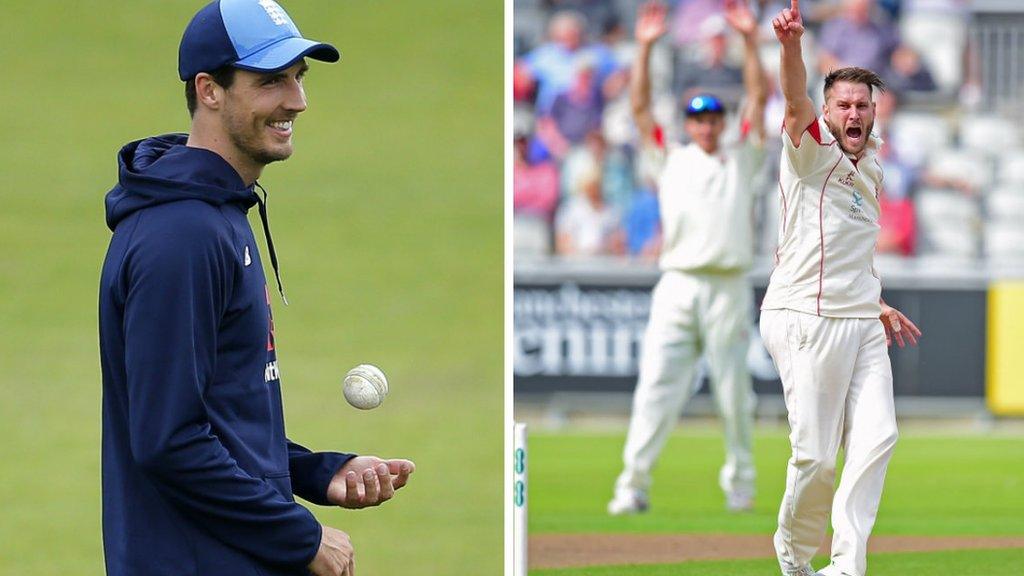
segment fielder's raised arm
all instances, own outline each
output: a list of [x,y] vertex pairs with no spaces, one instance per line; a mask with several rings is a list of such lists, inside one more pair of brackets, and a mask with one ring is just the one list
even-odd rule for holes
[[799,8],[799,0],[791,0],[791,8],[784,9],[772,21],[774,32],[782,47],[781,54],[780,82],[785,101],[785,130],[795,147],[799,147],[801,134],[816,117],[812,102],[807,92],[807,75],[802,56],[801,38],[804,31],[803,23]]
[[768,96],[768,84],[758,50],[758,27],[757,22],[747,4],[747,0],[726,0],[724,8],[724,16],[731,27],[742,35],[744,47],[743,83],[746,94],[746,104],[743,114],[744,121],[749,125],[750,131],[758,143],[763,142],[765,134],[764,125],[764,112]]
[[646,142],[653,138],[656,124],[651,111],[651,92],[649,68],[650,55],[654,44],[667,30],[667,7],[659,2],[649,2],[640,7],[635,28],[635,37],[637,48],[631,72],[630,87],[630,102],[633,117],[642,140]]

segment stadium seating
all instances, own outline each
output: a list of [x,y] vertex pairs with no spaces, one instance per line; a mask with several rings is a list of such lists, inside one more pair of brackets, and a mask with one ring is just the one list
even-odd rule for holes
[[921,237],[921,252],[954,256],[976,256],[979,251],[979,236],[978,232],[981,216],[980,206],[977,200],[954,191],[942,189],[924,189],[917,192],[916,209]]
[[993,156],[1000,154],[1003,150],[1020,146],[1020,135],[1016,125],[999,116],[988,115],[986,116],[974,116],[964,117],[961,121],[960,139],[963,146],[967,149],[981,151]]
[[1019,261],[1024,259],[1024,228],[1018,222],[990,222],[986,225],[984,233],[986,255],[992,260],[997,262],[1010,261]]
[[1024,193],[1024,149],[1018,148],[1005,150],[999,159],[1000,165],[999,177],[1002,184],[1014,184],[1021,185],[1022,193]]
[[943,178],[963,180],[968,182],[975,188],[980,191],[988,190],[994,182],[994,170],[988,154],[982,151],[954,147],[940,150],[931,155],[928,164],[928,170],[933,174]]
[[932,152],[951,146],[953,139],[953,131],[948,122],[932,113],[918,112],[898,112],[894,115],[890,132],[893,143],[903,156],[905,161],[913,165],[921,165]]

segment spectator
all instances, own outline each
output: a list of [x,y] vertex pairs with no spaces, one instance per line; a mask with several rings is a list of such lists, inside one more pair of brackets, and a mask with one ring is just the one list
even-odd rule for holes
[[597,131],[592,131],[586,137],[582,146],[575,147],[567,154],[561,166],[561,174],[560,183],[563,194],[566,198],[582,195],[583,191],[580,186],[584,175],[595,171],[602,175],[603,181],[603,169],[607,146],[601,133]]
[[604,102],[604,110],[602,116],[602,130],[605,137],[612,146],[626,145],[632,142],[632,127],[628,103],[629,64],[632,59],[633,47],[618,17],[613,17],[604,23],[601,41],[593,46],[592,50],[597,63],[598,75]]
[[535,83],[537,88],[535,104],[539,113],[544,115],[548,112],[559,94],[569,89],[575,76],[575,59],[579,55],[583,41],[584,23],[582,16],[575,12],[563,11],[555,14],[550,21],[548,28],[549,41],[528,53],[517,65],[517,81],[521,84]]
[[655,186],[647,185],[638,189],[632,203],[625,222],[627,250],[629,255],[639,257],[647,261],[655,262],[660,254],[661,243],[660,210]]
[[562,165],[562,190],[567,195],[578,195],[582,192],[577,187],[580,175],[592,170],[598,170],[601,175],[603,194],[606,201],[620,214],[628,213],[633,194],[633,173],[629,158],[622,147],[610,147],[600,131],[594,130],[585,137],[583,145],[575,148],[567,155]]
[[879,195],[881,214],[879,222],[880,230],[876,247],[877,252],[909,256],[915,254],[917,230],[912,195],[918,172],[916,167],[901,155],[894,139],[889,138],[892,118],[898,105],[898,93],[891,89],[878,93],[876,100],[876,116],[875,125],[883,143],[878,158],[885,176]]
[[606,254],[621,254],[623,241],[619,225],[620,216],[616,211],[605,203],[601,188],[600,171],[592,170],[580,176],[579,187],[583,194],[570,197],[560,210],[556,220],[556,249],[560,255],[577,255],[590,256]]
[[584,31],[596,36],[600,28],[607,19],[614,16],[615,8],[611,0],[542,0],[549,10],[559,12],[571,11],[580,15]]
[[886,167],[886,186],[892,195],[901,196],[905,194],[899,189],[906,189],[906,195],[912,194],[913,189],[919,186],[955,190],[967,196],[975,196],[980,190],[967,178],[937,174],[928,169],[924,162],[927,154],[925,150],[920,148],[920,144],[912,139],[900,137],[900,134],[891,132],[892,120],[899,106],[899,91],[887,90],[879,93],[876,99],[876,132],[883,141],[881,159],[892,164],[894,169],[890,172]]
[[722,0],[679,0],[672,15],[671,28],[671,35],[673,44],[682,47],[699,43],[703,39],[700,31],[703,24],[709,17],[722,14]]
[[881,229],[877,240],[876,251],[880,254],[895,254],[905,256],[913,256],[916,250],[917,228],[914,207],[910,197],[896,197],[888,194],[888,186],[882,192],[879,198],[881,210],[879,225]]
[[535,95],[536,84],[527,66],[521,61],[517,61],[513,68],[513,98],[515,102],[531,102]]
[[877,22],[872,19],[873,0],[845,0],[841,17],[826,23],[821,30],[819,64],[821,72],[825,74],[834,69],[850,66],[857,66],[871,70],[883,76],[888,72],[891,57],[899,42],[897,29],[892,25]]
[[737,104],[742,93],[742,70],[727,61],[728,47],[727,25],[724,18],[718,14],[705,19],[700,28],[701,43],[697,63],[680,59],[676,71],[675,91],[684,100],[698,92],[711,92],[733,106]]
[[603,101],[597,81],[595,65],[591,58],[583,57],[576,60],[574,79],[570,89],[558,95],[551,106],[549,117],[557,134],[548,132],[548,138],[558,139],[558,143],[549,143],[552,149],[563,149],[567,145],[579,145],[588,133],[600,129]]
[[886,76],[887,85],[892,90],[903,92],[931,92],[936,90],[937,86],[930,71],[922,61],[920,56],[911,46],[901,43],[894,51],[891,57],[889,72]]
[[513,203],[515,216],[526,215],[539,218],[549,223],[553,220],[554,211],[558,201],[558,170],[550,161],[542,161],[532,165],[528,160],[528,140],[525,135],[516,136],[514,147],[514,169],[513,173],[514,195]]
[[594,62],[597,84],[600,88],[603,96],[606,101],[614,99],[625,90],[626,84],[624,77],[628,68],[628,60],[623,60],[622,49],[626,38],[626,34],[617,16],[610,15],[601,23],[601,33],[599,41],[587,48],[587,52]]
[[877,135],[882,139],[887,158],[898,158],[900,164],[908,166],[916,171],[922,167],[926,159],[928,152],[926,144],[917,139],[905,137],[905,133],[893,132],[892,128],[897,111],[900,106],[899,99],[900,95],[899,90],[888,89],[878,92],[875,97],[876,111],[874,130]]

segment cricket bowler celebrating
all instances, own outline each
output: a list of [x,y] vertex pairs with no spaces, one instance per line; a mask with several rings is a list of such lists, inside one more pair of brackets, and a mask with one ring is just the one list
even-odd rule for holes
[[308,575],[353,576],[354,550],[347,533],[320,524],[310,511],[295,501],[295,495],[317,504],[357,508],[379,505],[407,482],[413,462],[331,452],[313,452],[287,439],[270,299],[256,241],[246,215],[257,204],[275,273],[279,269],[267,226],[265,200],[253,191],[265,165],[291,156],[294,121],[307,108],[303,82],[307,58],[331,62],[340,59],[335,47],[303,38],[285,11],[272,0],[217,0],[202,8],[187,26],[179,48],[179,73],[192,119],[190,134],[170,134],[128,143],[119,153],[119,182],[106,197],[106,219],[113,233],[102,271],[99,300],[103,403],[102,475],[104,551],[108,576]]
[[[887,347],[894,339],[902,348],[905,338],[915,345],[921,331],[901,313],[881,302],[881,283],[873,268],[873,256],[879,228],[881,168],[876,158],[881,142],[871,133],[874,119],[873,89],[884,87],[876,73],[858,67],[831,71],[825,79],[822,117],[817,117],[807,91],[807,79],[800,46],[803,29],[798,0],[772,20],[781,48],[781,85],[786,102],[780,176],[780,229],[776,262],[762,306],[761,333],[781,377],[790,426],[792,452],[774,541],[782,572],[787,575],[865,576],[867,542],[879,505],[887,465],[897,439],[891,369]],[[830,565],[815,573],[809,563],[825,535],[830,508],[834,533]],[[833,491],[838,451],[846,455],[837,491]]]
[[751,443],[754,396],[746,361],[753,291],[745,275],[752,261],[753,242],[752,215],[754,193],[752,180],[764,164],[764,108],[767,95],[767,82],[757,53],[757,24],[744,0],[727,0],[724,14],[731,26],[743,35],[745,50],[743,77],[746,94],[741,142],[727,150],[719,143],[725,125],[723,104],[714,95],[702,94],[687,100],[684,127],[692,142],[685,146],[664,143],[663,132],[651,115],[648,63],[653,44],[666,30],[666,7],[652,2],[640,8],[635,33],[638,48],[632,71],[631,98],[634,118],[646,151],[660,160],[661,170],[658,189],[663,237],[660,265],[662,275],[654,290],[624,454],[624,469],[617,479],[614,496],[608,505],[610,515],[639,513],[647,510],[651,470],[693,389],[696,365],[702,354],[707,358],[714,397],[724,423],[726,460],[719,477],[729,510],[740,511],[752,508],[755,476]]

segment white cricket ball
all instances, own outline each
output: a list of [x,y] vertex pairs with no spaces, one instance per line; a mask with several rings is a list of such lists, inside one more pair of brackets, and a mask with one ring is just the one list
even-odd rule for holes
[[380,406],[388,393],[388,384],[385,375],[378,367],[368,364],[361,364],[350,370],[345,376],[343,386],[343,393],[349,404],[358,409],[368,410]]

